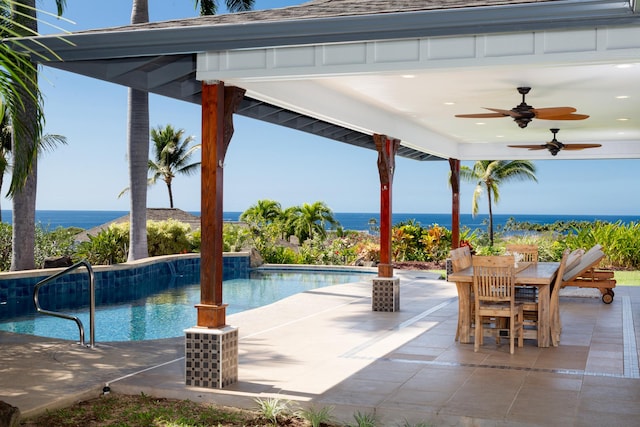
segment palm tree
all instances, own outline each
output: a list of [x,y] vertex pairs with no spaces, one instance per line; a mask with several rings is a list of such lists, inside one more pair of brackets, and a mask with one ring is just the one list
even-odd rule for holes
[[164,128],[158,127],[151,130],[151,138],[153,142],[154,154],[155,160],[149,160],[148,164],[148,168],[152,175],[148,181],[150,185],[155,184],[159,177],[166,183],[169,195],[170,207],[174,207],[172,188],[172,181],[176,174],[186,175],[190,175],[196,172],[200,166],[200,162],[189,163],[192,154],[201,147],[200,143],[189,148],[189,144],[194,140],[194,136],[189,136],[182,140],[185,130],[181,129],[176,131],[170,124]]
[[[130,248],[128,256],[129,261],[148,257],[146,226],[147,177],[149,153],[148,135],[149,129],[149,115],[148,92],[130,89],[128,103],[128,147],[129,169],[130,207]],[[148,7],[148,0],[133,0],[131,24],[145,23],[149,21]],[[226,6],[231,12],[250,10],[253,6],[254,0],[226,0]],[[214,14],[216,10],[217,0],[195,0],[196,9],[200,4],[201,15]]]
[[[7,60],[3,57],[3,62],[7,62],[13,74],[9,83],[10,91],[2,94],[9,107],[13,129],[13,172],[9,193],[12,197],[13,207],[12,256],[11,270],[35,269],[35,217],[37,186],[37,152],[41,138],[44,119],[43,114],[42,101],[38,87],[37,65],[25,58],[20,59],[15,54]],[[14,36],[32,36],[38,34],[38,23],[36,13],[35,0],[23,0],[19,2],[2,2],[3,11],[9,11],[11,30]],[[56,0],[59,16],[63,11],[67,0]],[[3,87],[8,82],[2,82]],[[3,27],[3,32],[7,29]]]
[[251,227],[256,227],[275,222],[282,217],[282,211],[280,203],[272,200],[265,199],[263,200],[258,200],[255,204],[251,206],[240,215],[240,221],[249,223]]
[[[226,6],[229,11],[236,12],[248,11],[252,9],[255,2],[254,0],[226,0]],[[196,8],[200,5],[200,15],[215,15],[217,12],[217,0],[196,0],[194,1]]]
[[475,217],[478,211],[478,201],[485,188],[487,193],[489,218],[489,231],[490,245],[493,246],[494,241],[492,207],[492,199],[497,204],[499,200],[499,186],[503,183],[512,180],[532,180],[538,182],[535,173],[535,167],[532,162],[525,160],[501,161],[503,160],[484,160],[475,162],[473,168],[466,166],[461,166],[460,171],[460,176],[461,180],[474,183],[475,181],[476,185],[472,200],[472,213]]
[[[12,135],[13,131],[9,115],[4,104],[0,104],[0,194],[4,183],[4,176],[11,166],[10,161],[12,146]],[[38,150],[39,153],[55,148],[59,144],[66,144],[67,142],[64,136],[58,135],[46,134],[39,139]],[[0,222],[2,221],[1,210],[0,211]]]
[[293,222],[295,233],[301,243],[309,238],[313,238],[314,234],[322,236],[326,236],[326,224],[333,226],[339,225],[338,221],[334,218],[332,210],[323,202],[317,201],[312,204],[304,203],[302,206],[295,208],[295,215]]

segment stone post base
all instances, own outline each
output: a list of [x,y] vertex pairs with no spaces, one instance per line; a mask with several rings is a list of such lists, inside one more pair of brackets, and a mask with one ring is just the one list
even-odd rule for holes
[[185,358],[186,367],[185,374],[187,386],[221,389],[238,381],[238,327],[226,326],[218,329],[197,327],[186,329]]
[[373,279],[372,294],[372,311],[394,312],[400,310],[400,292],[399,285],[400,279],[397,277],[377,277]]

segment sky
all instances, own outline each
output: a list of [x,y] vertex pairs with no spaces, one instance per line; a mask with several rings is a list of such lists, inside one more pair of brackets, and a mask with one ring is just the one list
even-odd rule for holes
[[[322,200],[335,212],[379,212],[380,202],[376,152],[235,115],[235,132],[225,157],[224,211],[243,211],[261,199],[280,201],[283,208]],[[40,76],[40,86],[44,96],[46,124],[45,133],[63,135],[69,143],[42,154],[38,164],[37,210],[129,210],[129,196],[117,197],[128,184],[127,151],[127,88],[43,66]],[[535,161],[537,182],[517,182],[502,184],[500,198],[493,211],[497,214],[640,215],[640,192],[637,180],[640,160],[553,160]],[[393,211],[400,213],[447,213],[451,211],[451,192],[448,183],[449,166],[447,161],[421,162],[397,157],[393,191]],[[70,21],[47,19],[67,31],[125,25],[130,23],[132,0],[89,1],[85,0],[68,0],[64,17]],[[171,125],[200,141],[200,106],[150,94],[150,127]],[[188,211],[200,211],[200,178],[198,174],[190,177],[176,176],[173,185],[175,207]],[[150,20],[156,21],[197,16],[193,0],[149,0]],[[147,207],[170,207],[165,183],[160,182],[149,188]],[[303,0],[255,0],[255,10],[301,4]],[[461,187],[461,213],[471,213],[471,201],[474,185],[463,183]],[[39,9],[55,12],[54,0],[38,0]],[[46,28],[41,24],[41,33],[59,33],[59,29]],[[479,213],[487,213],[486,198],[482,198]],[[1,209],[11,209],[11,202],[3,197]]]

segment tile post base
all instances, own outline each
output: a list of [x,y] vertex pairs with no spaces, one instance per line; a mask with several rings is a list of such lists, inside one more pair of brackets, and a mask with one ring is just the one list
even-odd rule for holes
[[400,310],[400,292],[399,285],[400,279],[397,277],[377,277],[373,279],[372,294],[372,311],[394,312]]
[[221,328],[208,328],[194,327],[185,330],[186,337],[185,346],[185,378],[187,386],[221,389],[238,381],[238,327],[225,326]]

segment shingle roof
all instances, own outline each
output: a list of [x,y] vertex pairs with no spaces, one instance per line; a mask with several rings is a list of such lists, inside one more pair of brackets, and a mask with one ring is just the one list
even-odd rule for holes
[[[343,16],[349,16],[422,11],[498,6],[547,2],[558,1],[560,0],[367,0],[313,0],[302,4],[272,9],[179,19],[109,28],[104,31],[120,31],[124,28],[133,28],[147,29],[201,25],[233,24],[259,22],[327,18]],[[96,30],[87,30],[91,32]]]
[[[200,217],[191,214],[176,208],[147,208],[147,221],[165,221],[171,219],[187,224],[194,230],[201,227]],[[89,241],[88,235],[95,236],[103,230],[107,229],[110,225],[128,222],[131,220],[128,214],[127,215],[120,217],[106,223],[84,231],[75,236],[76,242]]]

